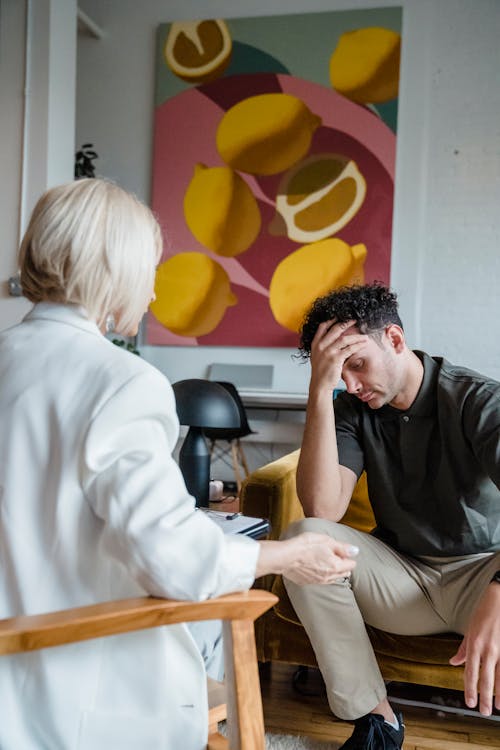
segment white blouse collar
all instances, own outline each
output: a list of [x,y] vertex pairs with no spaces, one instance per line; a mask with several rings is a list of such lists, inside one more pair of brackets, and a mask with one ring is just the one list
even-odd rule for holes
[[64,304],[45,302],[41,302],[35,304],[31,311],[24,317],[24,321],[45,319],[63,323],[77,327],[95,334],[102,335],[95,321],[90,320],[87,312],[85,308],[81,306],[73,304]]

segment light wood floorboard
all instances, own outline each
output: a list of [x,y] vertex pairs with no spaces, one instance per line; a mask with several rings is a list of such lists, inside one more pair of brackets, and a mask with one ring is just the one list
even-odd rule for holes
[[[273,733],[303,735],[326,742],[325,750],[332,750],[340,746],[352,733],[352,725],[334,718],[331,713],[322,688],[321,679],[312,671],[307,687],[318,692],[318,696],[300,696],[292,687],[293,666],[273,663],[269,676],[262,674],[261,683],[266,730]],[[405,750],[500,750],[500,723],[477,717],[461,716],[420,708],[404,706],[403,711],[406,728]]]

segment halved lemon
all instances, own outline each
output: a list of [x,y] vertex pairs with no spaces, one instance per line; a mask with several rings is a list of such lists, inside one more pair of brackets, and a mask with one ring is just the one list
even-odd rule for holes
[[322,240],[335,234],[347,224],[359,210],[365,198],[366,192],[366,182],[355,162],[346,156],[330,153],[311,155],[293,167],[285,174],[280,183],[276,200],[276,216],[269,228],[270,234],[285,234],[294,241],[310,243]]
[[399,33],[389,29],[378,27],[368,27],[346,32],[340,36],[338,43],[330,59],[330,80],[333,88],[350,100],[361,103],[380,103],[395,98],[398,94],[401,37]]
[[322,241],[303,246],[290,254],[278,264],[271,280],[269,302],[274,317],[278,323],[288,330],[299,332],[306,314],[316,299],[345,284],[364,283],[364,271],[363,267],[367,252],[366,246],[362,243],[352,246],[337,238],[330,238]]
[[172,22],[165,45],[164,52],[165,61],[174,74],[188,83],[205,83],[220,77],[230,62],[232,47],[232,40],[226,23],[222,20],[201,20],[195,21]]

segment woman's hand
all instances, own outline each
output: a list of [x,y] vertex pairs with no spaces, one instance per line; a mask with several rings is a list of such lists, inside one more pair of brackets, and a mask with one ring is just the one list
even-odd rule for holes
[[272,573],[279,573],[296,584],[330,584],[341,578],[348,577],[356,564],[353,558],[358,553],[358,549],[348,544],[338,542],[328,535],[311,532],[305,532],[282,542],[268,541],[260,542],[261,550],[257,567],[256,577]]

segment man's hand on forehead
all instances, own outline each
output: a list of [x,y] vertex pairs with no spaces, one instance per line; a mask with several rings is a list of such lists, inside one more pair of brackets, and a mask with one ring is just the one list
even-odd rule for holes
[[325,343],[333,343],[335,342],[343,348],[351,341],[351,337],[355,336],[358,342],[360,336],[365,337],[367,336],[359,330],[357,321],[351,320],[338,322],[334,319],[322,322],[318,328],[319,337],[324,339]]
[[343,361],[356,352],[366,342],[367,334],[363,334],[359,332],[356,321],[351,320],[338,323],[335,320],[323,321],[319,326],[313,340],[312,353],[315,351],[328,351],[331,356],[339,357]]
[[328,331],[332,329],[335,325],[341,330],[345,330],[355,324],[355,322],[351,320],[347,321],[340,322],[333,318],[332,319],[326,320],[319,324],[318,326],[325,324]]
[[332,321],[328,321],[329,325],[328,331],[329,330],[335,327],[339,332],[339,338],[343,338],[345,335],[362,334],[358,327],[357,321],[352,320],[344,321],[339,323],[334,319],[330,320]]
[[342,369],[347,359],[357,353],[366,343],[367,336],[359,332],[355,321],[351,320],[339,323],[334,320],[320,322],[313,340],[311,348],[312,381],[315,387],[325,387],[329,389],[336,387],[342,375]]

